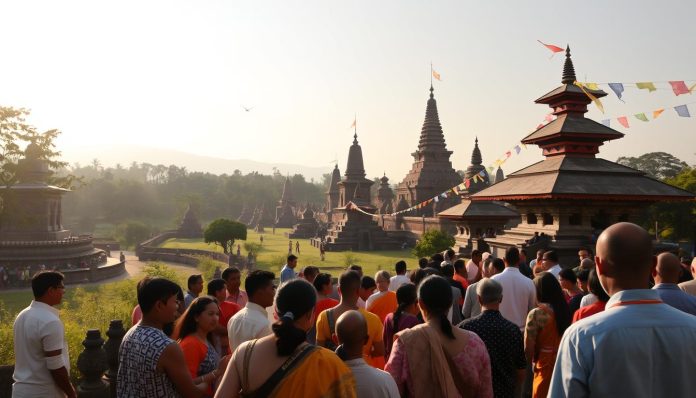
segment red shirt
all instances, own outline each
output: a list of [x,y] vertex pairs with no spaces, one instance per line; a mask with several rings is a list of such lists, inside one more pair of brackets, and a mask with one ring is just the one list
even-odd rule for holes
[[240,306],[232,302],[224,301],[219,303],[220,311],[219,324],[226,328],[228,323],[229,319],[240,310]]
[[466,289],[467,289],[469,285],[466,277],[463,276],[459,274],[455,273],[453,277],[454,280],[460,282],[465,290]]
[[575,322],[581,319],[586,318],[592,315],[596,314],[605,310],[606,302],[598,301],[597,302],[579,309],[574,313],[572,322]]
[[338,305],[339,301],[330,298],[326,298],[321,300],[320,300],[316,303],[314,313],[315,319],[318,319],[320,313],[325,310],[328,309],[332,308]]

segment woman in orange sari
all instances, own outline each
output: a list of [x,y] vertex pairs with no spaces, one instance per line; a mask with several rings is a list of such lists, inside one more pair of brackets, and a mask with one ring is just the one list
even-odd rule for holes
[[539,305],[530,311],[527,317],[524,338],[524,346],[527,360],[533,362],[534,377],[533,382],[533,398],[546,397],[549,387],[561,337],[566,328],[570,325],[571,317],[568,305],[565,299],[559,282],[555,276],[548,272],[540,272],[534,279]]
[[272,325],[273,334],[262,338],[242,343],[234,352],[215,397],[219,398],[238,397],[321,397],[352,398],[356,397],[354,380],[350,370],[333,352],[322,347],[311,345],[306,342],[306,333],[314,322],[313,311],[316,301],[315,288],[305,280],[295,279],[282,285],[277,293],[275,300],[275,309],[280,318]]

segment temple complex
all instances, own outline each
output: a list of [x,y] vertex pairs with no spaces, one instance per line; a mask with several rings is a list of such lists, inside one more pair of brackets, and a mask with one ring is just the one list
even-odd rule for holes
[[[494,255],[501,256],[510,246],[527,247],[530,254],[540,248],[558,250],[562,265],[573,266],[577,263],[577,248],[584,246],[593,247],[595,236],[609,225],[622,221],[634,221],[646,206],[657,201],[686,201],[694,199],[694,194],[651,178],[639,171],[595,156],[605,141],[623,138],[623,134],[584,116],[591,99],[575,84],[576,78],[574,67],[568,47],[560,86],[534,101],[550,107],[556,119],[525,137],[521,143],[539,145],[546,159],[508,175],[506,179],[470,196],[473,201],[505,201],[515,206],[521,215],[521,223],[516,227],[505,229],[504,233],[485,240]],[[603,98],[607,94],[600,90],[588,90],[594,97]],[[543,238],[535,238],[535,232]]]
[[183,238],[203,238],[203,231],[201,225],[196,216],[190,203],[187,208],[186,212],[178,229],[177,230],[177,236]]
[[[413,154],[414,161],[410,171],[398,186],[396,196],[400,208],[404,202],[411,206],[431,198],[461,183],[462,179],[452,166],[450,159],[452,152],[447,150],[443,132],[438,113],[436,101],[433,93],[434,89],[431,84],[430,91],[430,97],[427,102],[425,119],[421,131],[418,148]],[[458,203],[457,198],[450,198],[433,203],[433,206],[414,211],[412,215],[423,215],[430,218],[436,212]]]
[[280,228],[292,228],[297,221],[294,212],[294,208],[295,204],[292,197],[290,178],[287,176],[283,186],[282,196],[276,208],[275,223],[275,227]]
[[315,214],[313,210],[309,204],[308,204],[305,209],[302,213],[302,218],[298,220],[298,223],[293,226],[293,230],[285,234],[291,239],[307,239],[312,238],[316,236],[319,228],[319,224],[315,218]]

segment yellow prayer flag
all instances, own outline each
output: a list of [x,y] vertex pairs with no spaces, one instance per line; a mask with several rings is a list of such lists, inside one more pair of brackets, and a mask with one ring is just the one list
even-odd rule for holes
[[661,109],[654,110],[653,113],[653,119],[655,119],[661,115],[664,111],[664,108],[659,108]]
[[646,89],[650,92],[656,91],[656,88],[653,82],[639,82],[635,84],[638,89]]
[[600,90],[600,89],[597,83],[590,83],[588,82],[584,84],[588,89],[593,90]]
[[690,87],[689,86],[689,91],[690,93],[694,91],[696,88],[696,82],[695,84]]
[[575,85],[577,86],[593,101],[599,110],[604,114],[604,110],[603,105],[600,100],[593,95],[587,91],[583,83],[575,81]]
[[441,81],[441,75],[433,69],[432,71],[432,75],[436,80]]

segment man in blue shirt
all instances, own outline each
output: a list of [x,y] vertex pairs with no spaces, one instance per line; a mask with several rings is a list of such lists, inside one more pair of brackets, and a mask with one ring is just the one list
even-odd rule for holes
[[565,332],[560,343],[548,397],[684,397],[693,395],[693,371],[696,367],[696,318],[663,303],[657,291],[648,288],[649,277],[658,260],[652,253],[652,238],[644,229],[634,224],[624,222],[615,224],[606,229],[597,240],[596,270],[603,288],[611,296],[604,311],[574,323]]
[[298,276],[294,270],[297,266],[298,258],[294,255],[290,254],[287,258],[287,262],[282,269],[280,273],[280,283],[282,284],[296,278]]
[[679,259],[672,253],[665,252],[658,256],[657,265],[652,274],[655,282],[653,289],[655,289],[663,302],[675,308],[692,315],[696,315],[696,297],[690,295],[679,288],[678,284],[682,269]]

